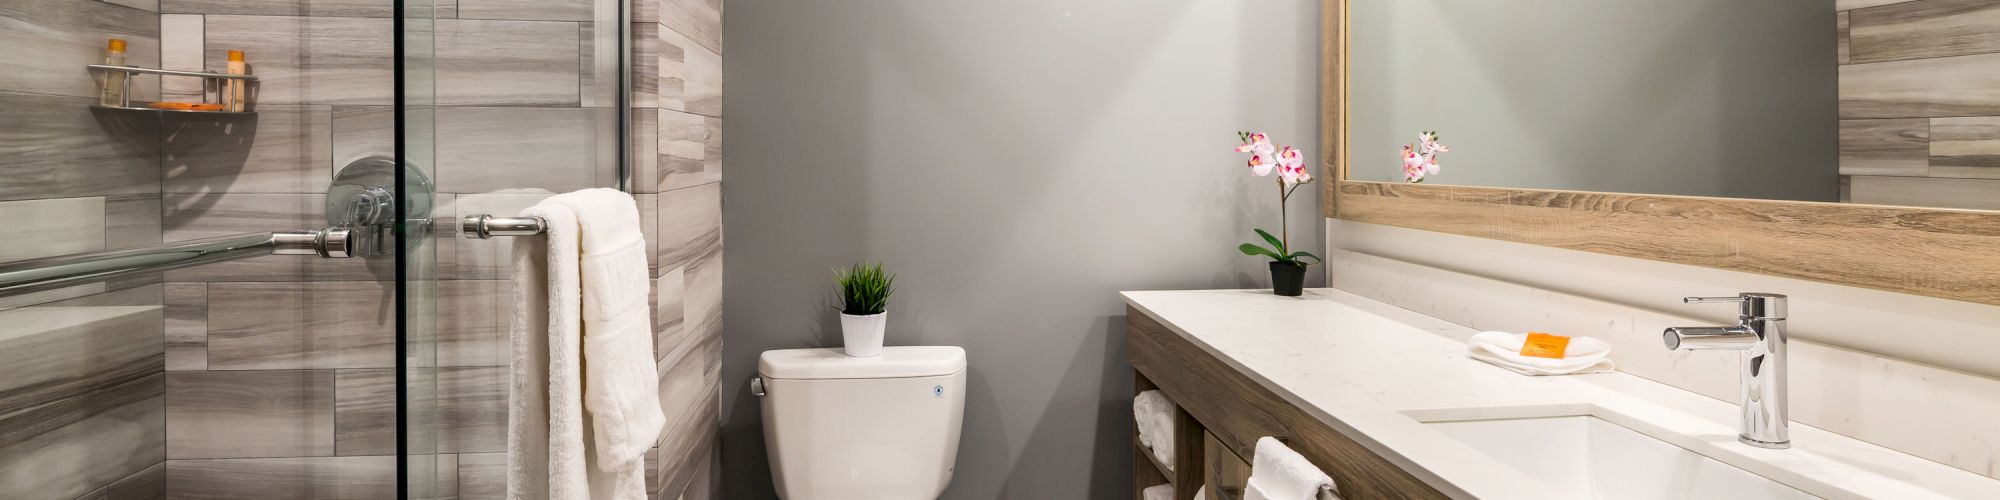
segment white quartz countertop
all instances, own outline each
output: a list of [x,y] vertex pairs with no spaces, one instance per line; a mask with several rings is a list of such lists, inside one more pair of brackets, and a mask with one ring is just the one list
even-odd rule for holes
[[1904,499],[1945,498],[2000,499],[2000,481],[1794,422],[1791,426],[1793,449],[1769,451],[1736,442],[1739,406],[1621,372],[1553,377],[1524,376],[1468,358],[1463,343],[1475,330],[1337,290],[1315,288],[1296,298],[1278,297],[1265,290],[1167,291],[1122,292],[1126,302],[1327,424],[1448,494],[1461,498],[1530,499],[1567,498],[1566,494],[1421,423],[1425,421],[1593,415],[1820,497]]

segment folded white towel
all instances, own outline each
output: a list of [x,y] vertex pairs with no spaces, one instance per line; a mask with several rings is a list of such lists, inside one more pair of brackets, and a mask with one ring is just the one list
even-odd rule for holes
[[509,423],[509,490],[511,498],[551,498],[642,499],[646,497],[644,457],[656,442],[666,422],[658,401],[658,380],[653,353],[645,243],[640,233],[637,208],[629,194],[609,189],[591,189],[552,197],[522,212],[547,222],[545,237],[515,240],[516,317],[513,326],[513,374]]
[[1145,488],[1142,492],[1142,496],[1143,500],[1173,500],[1175,492],[1174,486],[1170,484],[1161,484]]
[[1275,439],[1267,436],[1259,439],[1256,444],[1250,477],[1245,487],[1244,500],[1314,500],[1323,488],[1332,492],[1336,487],[1334,481],[1315,465]]
[[1133,403],[1135,423],[1141,444],[1147,447],[1156,459],[1171,471],[1174,467],[1174,416],[1178,409],[1160,390],[1147,390],[1136,396]]
[[1505,332],[1487,331],[1475,335],[1468,340],[1468,353],[1470,357],[1526,375],[1562,375],[1606,372],[1615,370],[1615,363],[1608,356],[1611,349],[1607,343],[1591,337],[1572,337],[1567,346],[1564,357],[1560,359],[1520,355],[1527,335]]

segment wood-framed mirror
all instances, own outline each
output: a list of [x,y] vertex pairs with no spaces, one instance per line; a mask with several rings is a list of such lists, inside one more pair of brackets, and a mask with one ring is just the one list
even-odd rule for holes
[[[1563,0],[1525,3],[1472,0],[1322,1],[1322,215],[1333,218],[2000,305],[2000,23],[2000,3],[1984,0],[1798,0],[1772,3],[1725,0]],[[1425,158],[1418,134],[1431,129],[1453,150]],[[1406,164],[1406,144],[1419,154]]]

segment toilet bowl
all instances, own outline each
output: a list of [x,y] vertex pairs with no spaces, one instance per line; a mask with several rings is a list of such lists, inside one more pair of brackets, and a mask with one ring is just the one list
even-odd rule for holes
[[784,500],[935,499],[944,491],[953,474],[963,416],[966,357],[963,349],[953,346],[885,346],[880,356],[861,358],[849,357],[839,349],[801,349],[765,351],[759,358],[759,377],[751,382],[760,399],[767,452],[778,496]]

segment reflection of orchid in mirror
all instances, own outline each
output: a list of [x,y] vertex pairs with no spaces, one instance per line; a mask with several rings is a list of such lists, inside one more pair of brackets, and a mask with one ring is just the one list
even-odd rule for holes
[[1414,183],[1421,183],[1426,176],[1440,174],[1441,168],[1437,159],[1437,154],[1451,151],[1451,149],[1438,141],[1438,134],[1434,131],[1424,131],[1419,134],[1419,141],[1415,146],[1405,145],[1402,152],[1403,166],[1403,171],[1406,181]]

